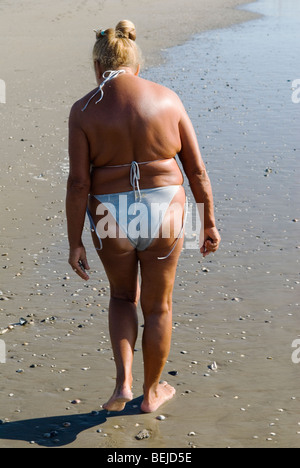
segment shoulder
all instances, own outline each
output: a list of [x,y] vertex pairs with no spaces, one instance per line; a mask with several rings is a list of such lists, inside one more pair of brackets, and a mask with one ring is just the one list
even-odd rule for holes
[[149,96],[155,99],[159,99],[161,101],[168,102],[169,106],[177,110],[181,113],[184,109],[183,103],[177,93],[172,90],[166,86],[150,81],[140,78],[141,81],[144,82],[143,85]]
[[178,100],[179,98],[177,94],[169,88],[168,87],[152,81],[141,78],[139,78],[140,82],[142,83],[150,89],[152,89],[154,93],[155,92],[168,96],[171,98],[175,99],[173,100]]
[[98,88],[95,88],[95,89],[91,91],[87,94],[75,102],[71,107],[69,117],[69,121],[72,123],[78,123],[81,121],[83,112],[82,111],[88,100],[94,95]]

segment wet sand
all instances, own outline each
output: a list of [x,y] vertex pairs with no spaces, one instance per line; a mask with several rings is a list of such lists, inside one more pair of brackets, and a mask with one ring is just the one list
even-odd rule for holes
[[[148,60],[142,75],[171,87],[179,93],[194,123],[214,188],[217,217],[223,241],[222,249],[215,255],[203,260],[195,250],[184,250],[180,260],[174,294],[173,346],[163,377],[176,387],[177,396],[155,414],[140,414],[143,377],[141,342],[142,326],[136,348],[133,388],[135,399],[121,414],[103,412],[100,406],[107,401],[114,387],[114,367],[107,326],[109,287],[102,267],[95,255],[87,227],[84,236],[92,271],[90,283],[82,283],[68,268],[64,202],[67,171],[67,119],[71,103],[95,85],[89,57],[93,36],[86,32],[95,28],[96,2],[65,2],[63,7],[54,2],[50,4],[26,2],[27,12],[0,1],[1,45],[8,53],[1,57],[0,77],[7,82],[7,104],[0,105],[2,164],[0,170],[1,211],[0,272],[0,330],[10,327],[2,337],[6,346],[6,364],[0,364],[0,431],[0,447],[112,447],[186,448],[194,447],[299,447],[299,365],[292,363],[292,342],[299,337],[299,208],[295,201],[299,199],[299,140],[297,127],[300,107],[291,102],[291,81],[297,78],[297,48],[292,46],[297,32],[292,18],[295,2],[289,1],[280,9],[275,1],[256,2],[249,15],[241,10],[220,9],[224,2],[185,2],[185,21],[182,8],[173,11],[176,30],[169,23],[162,31],[161,2],[150,2],[158,8],[149,13],[145,30],[145,4],[118,2],[118,15],[102,1],[104,27],[125,16],[141,24],[140,44]],[[223,30],[205,32],[184,43],[192,35],[205,29],[225,27],[242,20],[257,17],[255,10],[267,16]],[[188,15],[189,11],[200,13],[200,3],[206,13],[204,22]],[[143,428],[148,431],[150,438],[137,441],[136,436]],[[183,45],[160,53],[175,43]],[[204,7],[214,6],[213,14]],[[29,19],[34,26],[29,34]],[[218,369],[210,369],[215,361]],[[162,413],[164,420],[155,419]]]

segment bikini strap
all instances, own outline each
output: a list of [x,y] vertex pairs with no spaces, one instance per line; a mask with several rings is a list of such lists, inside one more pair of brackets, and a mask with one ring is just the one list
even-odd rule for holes
[[99,235],[96,227],[94,222],[90,211],[88,207],[86,211],[86,212],[88,216],[90,223],[90,228],[92,233],[93,231],[96,235],[98,239],[100,244],[100,248],[96,248],[96,250],[100,251],[101,249],[102,251],[103,247],[102,241]]
[[[135,161],[134,160],[131,164],[130,173],[130,182],[135,194],[135,200],[139,199],[139,203],[141,200],[141,193],[139,183],[140,177],[140,173],[139,164]],[[137,195],[138,193],[138,197]]]
[[172,249],[167,256],[163,257],[157,257],[158,260],[164,260],[166,259],[172,254],[176,247],[179,241],[179,240],[182,236],[185,226],[187,218],[188,210],[188,201],[187,198],[184,207],[184,217],[182,227],[180,232],[174,244]]
[[104,93],[103,89],[106,83],[107,83],[115,78],[120,75],[126,73],[125,70],[114,70],[110,71],[105,71],[102,76],[104,80],[100,85],[97,91],[93,94],[84,107],[83,106],[82,112],[84,112],[88,106],[91,100],[100,92],[101,92],[101,94],[100,99],[94,104],[97,104],[103,99]]

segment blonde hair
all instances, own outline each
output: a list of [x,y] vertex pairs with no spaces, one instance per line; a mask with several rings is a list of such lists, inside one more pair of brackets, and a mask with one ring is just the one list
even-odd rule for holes
[[123,20],[118,23],[115,29],[111,28],[106,30],[102,30],[96,31],[96,42],[93,49],[93,60],[98,61],[104,70],[115,70],[123,66],[131,67],[137,69],[140,64],[142,59],[140,50],[135,41],[136,39],[136,30],[135,26],[131,21]]

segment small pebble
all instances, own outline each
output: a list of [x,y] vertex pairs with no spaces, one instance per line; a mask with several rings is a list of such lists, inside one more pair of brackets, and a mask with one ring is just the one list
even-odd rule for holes
[[145,439],[150,438],[150,434],[148,430],[144,429],[138,433],[135,438],[138,440],[142,440]]
[[77,399],[76,399],[71,402],[71,403],[75,405],[76,404],[80,404],[81,402],[81,400]]
[[167,418],[163,415],[160,415],[156,417],[156,419],[162,421],[166,419]]

